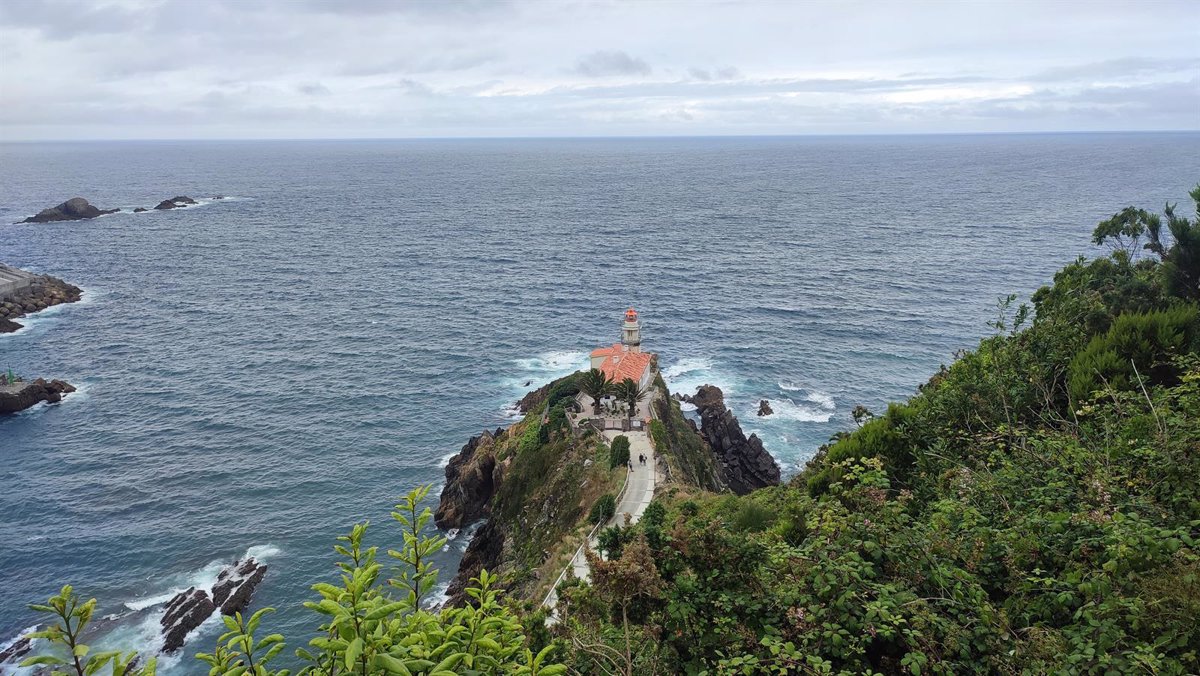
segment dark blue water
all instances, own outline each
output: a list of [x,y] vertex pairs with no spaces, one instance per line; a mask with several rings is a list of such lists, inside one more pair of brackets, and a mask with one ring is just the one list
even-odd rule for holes
[[[332,575],[332,540],[357,520],[372,519],[377,543],[396,546],[399,535],[387,516],[395,497],[422,481],[440,484],[444,458],[478,430],[507,422],[504,410],[525,388],[582,365],[587,349],[615,340],[622,311],[631,304],[642,312],[645,347],[659,352],[668,379],[680,390],[711,381],[724,387],[743,422],[791,472],[848,420],[854,404],[875,408],[907,395],[952,355],[986,335],[998,295],[1031,292],[1075,256],[1095,254],[1088,241],[1094,223],[1121,207],[1181,200],[1200,176],[1200,134],[1074,135],[734,139],[0,144],[0,261],[62,277],[86,289],[85,302],[42,312],[24,332],[0,338],[0,368],[68,379],[82,388],[63,403],[0,421],[0,637],[9,637],[34,622],[24,607],[68,581],[101,600],[102,612],[120,612],[214,575],[219,564],[253,550],[272,566],[255,602],[281,608],[270,622],[301,646],[317,618],[298,607],[311,583]],[[76,224],[6,225],[77,194],[105,207],[151,205],[176,194],[233,197],[187,210],[115,215]],[[778,415],[760,420],[751,413],[758,399],[770,399]],[[184,651],[208,648],[217,631],[212,625]],[[465,537],[443,555],[448,580]],[[117,639],[133,643],[145,628],[125,627]],[[175,670],[198,671],[189,658]]]

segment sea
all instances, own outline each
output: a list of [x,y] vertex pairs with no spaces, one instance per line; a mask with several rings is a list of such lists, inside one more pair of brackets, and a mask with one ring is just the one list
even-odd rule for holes
[[[828,137],[0,143],[0,262],[59,277],[84,288],[83,301],[36,313],[16,334],[0,336],[0,370],[69,380],[80,388],[58,405],[42,405],[0,422],[0,648],[40,619],[27,608],[68,583],[99,602],[97,645],[154,649],[159,604],[190,585],[210,585],[222,566],[250,553],[270,566],[252,606],[277,608],[263,623],[297,648],[313,637],[321,617],[301,607],[315,582],[335,580],[334,538],[369,520],[368,540],[385,550],[402,542],[390,512],[399,496],[422,484],[441,490],[446,460],[474,434],[514,422],[513,402],[529,389],[586,366],[589,349],[616,341],[625,309],[640,311],[644,349],[654,351],[672,390],[686,394],[707,383],[721,386],[733,411],[791,476],[836,432],[850,428],[856,404],[877,411],[909,396],[941,366],[995,331],[999,299],[1015,293],[1020,303],[1076,257],[1105,254],[1089,242],[1095,223],[1129,204],[1158,210],[1169,200],[1189,214],[1187,191],[1200,180],[1200,132]],[[13,225],[74,195],[122,212],[88,221]],[[206,673],[190,655],[211,648],[221,625],[211,620],[159,668],[169,675]],[[444,584],[452,575],[470,534],[456,532],[438,559]],[[179,194],[200,202],[181,210],[129,213]],[[765,398],[775,415],[754,415]]]

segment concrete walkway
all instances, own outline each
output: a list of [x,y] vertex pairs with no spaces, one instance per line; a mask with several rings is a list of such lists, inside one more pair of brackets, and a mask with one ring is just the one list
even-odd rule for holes
[[[630,457],[633,468],[627,475],[625,488],[618,502],[614,516],[600,528],[594,530],[587,543],[593,551],[598,551],[598,533],[613,525],[624,525],[626,513],[630,516],[632,524],[638,521],[653,498],[656,485],[656,464],[652,446],[647,432],[641,431],[623,432],[612,430],[603,432],[606,439],[610,444],[615,437],[623,434],[630,440]],[[579,546],[568,565],[576,578],[590,581],[590,571],[583,546]],[[557,623],[557,586],[565,578],[565,568],[542,604],[551,610],[551,616],[547,618],[547,624]],[[646,456],[644,465],[638,462],[638,455]]]

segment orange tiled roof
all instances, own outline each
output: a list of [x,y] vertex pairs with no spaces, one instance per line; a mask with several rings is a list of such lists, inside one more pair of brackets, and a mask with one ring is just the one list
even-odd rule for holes
[[[620,382],[627,377],[639,383],[642,375],[650,365],[652,353],[626,352],[610,352],[604,361],[600,366],[600,370],[614,382]],[[614,348],[621,347],[615,344]]]
[[609,356],[615,354],[619,354],[624,351],[624,346],[619,343],[614,343],[611,347],[601,348],[597,348],[591,352],[591,356],[594,357]]

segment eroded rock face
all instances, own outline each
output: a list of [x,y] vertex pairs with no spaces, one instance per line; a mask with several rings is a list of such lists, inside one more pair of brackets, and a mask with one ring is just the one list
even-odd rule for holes
[[488,515],[490,507],[490,500],[498,485],[499,474],[495,453],[495,440],[505,432],[499,427],[495,432],[486,431],[479,435],[471,438],[458,454],[451,458],[445,470],[446,480],[434,518],[437,526],[444,529],[461,528]]
[[11,414],[27,409],[41,402],[54,403],[60,402],[64,395],[76,391],[75,387],[63,380],[53,380],[49,381],[39,378],[29,382],[6,386],[0,389],[0,414]]
[[39,223],[80,220],[94,218],[98,216],[117,212],[119,209],[102,210],[92,205],[85,199],[81,197],[74,197],[54,207],[44,209],[35,215],[25,219],[20,223]]
[[699,388],[692,400],[701,418],[700,432],[719,460],[726,484],[737,494],[743,495],[761,487],[780,484],[780,467],[765,450],[760,439],[752,434],[748,439],[744,434],[735,416],[725,405],[722,391],[717,386],[705,385]]
[[474,535],[464,554],[455,577],[451,581],[446,591],[448,598],[447,605],[453,607],[461,607],[471,599],[464,591],[471,585],[471,579],[479,576],[482,570],[494,571],[499,568],[503,560],[505,534],[494,518],[488,520]]
[[220,610],[222,614],[231,616],[244,610],[248,605],[254,590],[264,577],[267,569],[266,565],[259,562],[252,556],[222,571],[212,589],[213,602]]
[[197,628],[215,612],[216,608],[207,591],[193,587],[172,598],[167,604],[160,622],[163,629],[164,642],[163,652],[174,652],[183,646],[187,635]]

